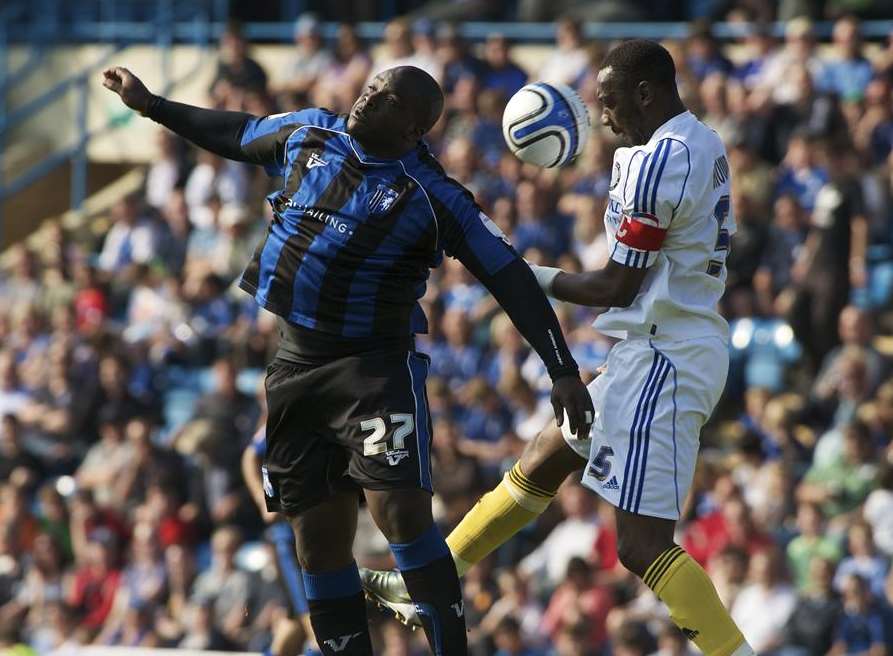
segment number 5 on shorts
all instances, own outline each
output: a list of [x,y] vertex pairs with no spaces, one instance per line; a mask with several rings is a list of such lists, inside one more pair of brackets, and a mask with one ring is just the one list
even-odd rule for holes
[[612,464],[607,459],[615,454],[612,447],[606,445],[601,447],[597,454],[592,460],[589,467],[589,473],[600,481],[606,480],[611,470]]
[[373,432],[364,439],[364,456],[373,456],[383,454],[390,450],[405,449],[405,438],[415,430],[413,414],[403,413],[396,413],[389,416],[390,422],[395,428],[390,449],[385,438],[388,432],[386,423],[384,418],[380,417],[365,420],[360,423],[361,430]]

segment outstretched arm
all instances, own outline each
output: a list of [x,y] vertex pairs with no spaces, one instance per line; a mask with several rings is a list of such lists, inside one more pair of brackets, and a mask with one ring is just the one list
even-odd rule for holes
[[171,101],[151,93],[139,78],[122,66],[103,71],[103,85],[120,96],[125,105],[160,124],[204,149],[229,159],[259,163],[242,146],[242,136],[249,122],[257,118],[247,113],[205,109]]
[[558,425],[562,425],[566,411],[571,432],[581,437],[588,436],[593,417],[592,400],[579,377],[578,367],[571,354],[554,311],[527,265],[518,255],[501,232],[473,201],[470,193],[460,187],[449,185],[440,194],[430,194],[430,201],[439,221],[441,242],[447,254],[456,257],[490,292],[505,311],[513,323],[543,361],[553,382],[552,403]]
[[627,267],[610,259],[606,266],[600,270],[577,273],[569,273],[556,268],[531,265],[538,282],[546,294],[560,300],[591,307],[628,307],[635,298],[647,273],[647,269]]

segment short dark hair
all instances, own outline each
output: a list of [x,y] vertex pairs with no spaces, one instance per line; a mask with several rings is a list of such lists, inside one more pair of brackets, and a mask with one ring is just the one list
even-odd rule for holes
[[615,74],[623,81],[628,84],[635,85],[642,81],[646,81],[666,87],[675,86],[676,71],[674,62],[669,52],[657,42],[644,39],[633,39],[621,43],[609,51],[602,64],[602,68],[611,67]]

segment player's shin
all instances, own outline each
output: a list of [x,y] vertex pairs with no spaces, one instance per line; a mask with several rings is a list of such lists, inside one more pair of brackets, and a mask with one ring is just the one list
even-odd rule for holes
[[754,653],[721,601],[712,582],[702,567],[679,546],[673,546],[659,555],[646,571],[643,580],[667,606],[672,620],[688,638],[694,642],[706,656],[748,656]]
[[303,574],[304,585],[308,602],[311,622],[320,650],[325,656],[369,656],[373,654],[368,628],[365,603],[356,562],[338,571],[319,573],[310,573],[305,570]]
[[433,524],[421,536],[411,542],[389,545],[425,631],[430,646],[435,656],[461,656],[467,653],[467,642],[464,609],[461,587],[454,563],[446,544],[437,526]]
[[530,481],[522,472],[517,462],[500,484],[482,497],[450,534],[446,541],[453,555],[458,573],[461,577],[467,570],[509,539],[543,512],[555,496],[556,492],[543,489]]

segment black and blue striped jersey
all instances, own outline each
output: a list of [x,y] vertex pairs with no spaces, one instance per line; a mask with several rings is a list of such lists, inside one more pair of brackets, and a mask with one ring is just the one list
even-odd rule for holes
[[153,96],[146,115],[207,150],[230,159],[263,165],[269,174],[283,178],[282,188],[269,196],[274,218],[239,282],[264,307],[278,315],[282,339],[277,357],[310,365],[385,348],[412,348],[412,335],[427,332],[427,322],[418,300],[425,294],[430,269],[438,265],[445,254],[458,258],[490,291],[546,365],[552,378],[577,373],[577,367],[565,342],[556,317],[530,269],[462,185],[448,177],[423,141],[397,160],[372,157],[346,130],[346,117],[317,108],[259,118],[250,114],[204,109]]
[[272,175],[284,178],[283,187],[268,197],[274,211],[273,221],[239,283],[261,306],[299,326],[347,337],[408,335],[427,332],[427,320],[418,302],[425,292],[429,269],[440,264],[444,252],[457,258],[479,277],[492,275],[519,257],[477,205],[469,192],[448,177],[423,142],[400,159],[383,160],[370,156],[345,130],[346,117],[316,108],[253,120],[244,129],[241,140],[243,150]]

